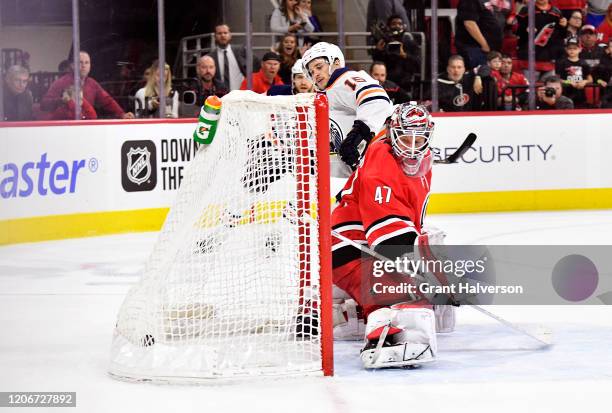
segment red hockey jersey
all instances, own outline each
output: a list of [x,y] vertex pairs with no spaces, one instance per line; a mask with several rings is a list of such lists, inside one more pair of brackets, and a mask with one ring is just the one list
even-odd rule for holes
[[[412,245],[421,231],[429,197],[431,180],[431,162],[424,163],[430,167],[422,176],[407,176],[403,171],[399,162],[394,156],[388,139],[382,139],[371,144],[360,166],[350,177],[340,194],[341,198],[332,215],[332,228],[343,235],[357,242],[366,243],[373,249],[380,245]],[[334,267],[340,266],[358,257],[359,251],[334,237],[332,246]],[[431,151],[426,156],[431,157]]]

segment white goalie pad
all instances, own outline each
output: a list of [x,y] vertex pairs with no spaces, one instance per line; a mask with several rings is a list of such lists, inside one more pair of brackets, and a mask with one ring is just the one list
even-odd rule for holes
[[376,310],[369,315],[366,329],[365,346],[361,353],[361,357],[364,367],[370,369],[377,368],[400,367],[411,366],[434,361],[437,353],[437,345],[435,325],[435,316],[432,309],[419,307],[407,307],[401,304],[393,307]]
[[363,317],[357,312],[357,304],[353,299],[339,300],[334,298],[333,309],[333,319],[334,331],[333,329],[334,340],[345,341],[358,341],[363,339],[365,332],[365,323]]

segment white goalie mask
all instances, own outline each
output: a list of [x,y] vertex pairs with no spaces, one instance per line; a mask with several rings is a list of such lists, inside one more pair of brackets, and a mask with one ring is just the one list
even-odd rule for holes
[[408,175],[413,176],[430,171],[432,157],[429,149],[433,134],[434,124],[431,116],[425,107],[418,105],[414,102],[397,105],[387,122],[387,133],[391,141],[393,152],[400,162],[404,171]]
[[310,81],[314,81],[308,69],[309,63],[318,58],[325,58],[329,65],[329,74],[331,75],[333,71],[332,66],[335,61],[338,60],[340,67],[345,67],[345,61],[344,56],[339,47],[333,44],[324,42],[319,42],[314,45],[303,54],[302,61],[302,66],[304,74],[308,77]]

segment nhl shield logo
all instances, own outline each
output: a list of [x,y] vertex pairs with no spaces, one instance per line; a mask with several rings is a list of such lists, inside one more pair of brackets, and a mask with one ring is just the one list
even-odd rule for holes
[[129,192],[146,191],[150,191],[154,189],[157,183],[156,164],[156,147],[154,142],[149,140],[139,140],[137,141],[126,141],[122,146],[121,153],[122,185],[125,191]]
[[131,148],[127,154],[127,176],[130,181],[138,185],[139,185],[146,181],[150,178],[151,172],[150,152],[148,151],[146,147],[140,148]]

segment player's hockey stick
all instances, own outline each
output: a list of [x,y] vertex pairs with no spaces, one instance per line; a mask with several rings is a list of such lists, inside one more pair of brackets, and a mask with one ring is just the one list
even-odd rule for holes
[[464,141],[457,150],[446,159],[438,160],[434,160],[434,164],[451,164],[456,162],[474,143],[477,137],[475,133],[469,133]]
[[[475,304],[470,304],[471,307],[485,315],[495,320],[509,328],[538,342],[544,346],[548,346],[552,344],[552,333],[548,330],[543,329],[535,333],[531,332],[524,328],[516,324],[506,320],[499,316],[494,314],[480,306]],[[367,254],[382,261],[389,261],[393,263],[393,261],[365,245],[357,243],[349,238],[344,236],[335,230],[331,230],[332,235]]]

